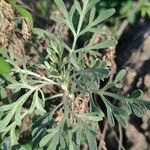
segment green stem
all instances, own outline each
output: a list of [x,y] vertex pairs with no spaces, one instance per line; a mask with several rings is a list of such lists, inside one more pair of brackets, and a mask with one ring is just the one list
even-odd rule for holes
[[49,79],[44,76],[42,76],[38,74],[28,70],[19,69],[15,69],[12,71],[19,73],[17,72],[21,73],[33,76],[35,77],[46,81],[50,84],[58,85],[59,84],[53,81],[54,80]]
[[114,98],[118,100],[120,100],[124,102],[125,100],[126,102],[126,98],[124,96],[113,93],[109,92],[103,92],[104,95]]

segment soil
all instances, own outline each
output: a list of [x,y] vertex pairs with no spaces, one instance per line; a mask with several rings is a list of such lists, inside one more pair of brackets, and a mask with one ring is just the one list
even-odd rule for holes
[[[150,101],[150,48],[150,20],[141,20],[136,23],[136,25],[132,27],[128,27],[124,32],[119,41],[116,50],[116,58],[117,70],[124,68],[127,70],[127,74],[123,82],[123,88],[122,93],[129,93],[135,89],[139,89],[139,88],[143,90],[144,94],[143,98]],[[132,150],[149,150],[150,148],[150,112],[148,112],[143,118],[139,118],[133,117],[130,118],[130,123],[131,123],[128,128],[124,131],[126,138],[124,142],[127,145],[124,145],[127,149]]]

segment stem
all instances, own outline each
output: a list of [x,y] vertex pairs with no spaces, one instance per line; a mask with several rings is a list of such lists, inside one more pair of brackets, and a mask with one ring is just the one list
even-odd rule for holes
[[75,35],[74,39],[71,51],[71,53],[74,52],[77,41],[78,37],[76,36]]
[[85,2],[85,5],[83,7],[83,11],[81,13],[78,26],[77,29],[76,35],[74,35],[74,41],[72,47],[72,53],[75,49],[75,48],[79,35],[81,29],[84,19],[86,11],[86,6],[87,8],[88,0],[86,4]]
[[105,149],[104,148],[104,142],[106,135],[106,134],[108,127],[108,121],[106,120],[102,134],[102,138],[101,138],[98,148],[99,146],[99,150]]
[[15,69],[12,71],[21,73],[25,74],[30,75],[35,77],[46,81],[50,84],[58,85],[59,84],[53,81],[54,80],[49,79],[44,76],[42,76],[38,74],[28,70],[19,69]]
[[83,12],[82,10],[81,14],[78,26],[77,31],[77,35],[78,35],[81,29],[84,19],[85,15],[88,2],[88,0],[85,4],[85,6],[83,3]]
[[54,114],[56,110],[64,104],[64,102],[61,102],[60,104],[53,109],[51,113]]
[[120,100],[124,102],[125,100],[126,102],[126,98],[120,95],[109,92],[103,92],[104,95],[109,96],[118,100]]
[[122,149],[122,144],[123,138],[121,125],[119,123],[119,139],[118,143],[119,141],[118,145],[119,143],[118,150],[120,150]]

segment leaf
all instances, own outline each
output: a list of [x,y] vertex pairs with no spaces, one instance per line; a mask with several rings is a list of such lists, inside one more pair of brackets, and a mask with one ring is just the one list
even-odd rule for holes
[[42,113],[46,113],[45,109],[44,108],[43,101],[39,98],[38,94],[38,90],[35,94],[35,105],[38,111],[40,111],[40,115]]
[[121,84],[116,83],[115,86],[115,87],[119,89],[123,87],[123,85]]
[[15,130],[16,126],[13,126],[10,131],[10,136],[11,140],[10,138],[11,144],[11,146],[18,145],[19,144],[17,140],[16,133],[15,135]]
[[118,115],[127,116],[128,114],[128,113],[124,108],[120,108],[113,106],[112,111],[113,109],[113,113]]
[[[32,145],[33,147],[37,147],[37,145],[39,145],[40,142],[43,136],[45,134],[46,131],[45,130],[44,126],[40,125],[39,128],[37,130],[36,129],[32,130]],[[34,131],[35,133],[33,133]],[[35,131],[36,130],[36,131]]]
[[123,116],[114,114],[114,115],[117,120],[119,124],[125,128],[129,127],[128,126],[128,122],[127,118],[126,118]]
[[130,116],[132,113],[132,109],[130,105],[130,103],[126,102],[126,105],[125,106],[128,113]]
[[69,16],[67,17],[69,17],[69,21],[72,22],[73,17],[76,9],[75,4],[75,2],[71,7],[69,12]]
[[144,114],[144,113],[141,108],[137,105],[133,103],[132,106],[133,113],[138,117],[141,118]]
[[91,111],[93,111],[100,117],[104,118],[105,114],[103,112],[100,108],[96,106],[92,98],[91,103]]
[[15,114],[15,120],[17,125],[20,126],[21,124],[21,119],[22,121],[21,117],[21,113],[22,105],[20,105],[17,109],[16,113]]
[[67,24],[67,22],[64,18],[57,16],[52,16],[51,19],[58,23],[63,24]]
[[150,109],[150,102],[149,101],[141,100],[135,100],[138,101],[140,103],[142,103],[149,111]]
[[21,16],[27,18],[27,20],[29,23],[31,30],[33,27],[33,18],[31,14],[26,8],[22,6],[17,5],[15,6],[17,11],[19,12]]
[[46,36],[50,38],[51,37],[49,32],[45,30],[39,28],[35,28],[31,31],[35,34],[38,35],[39,39]]
[[62,0],[54,0],[61,13],[63,14],[66,19],[68,19],[68,13],[66,8],[65,5]]
[[55,132],[50,133],[43,137],[40,142],[39,145],[41,147],[45,146],[54,136],[56,134],[56,130]]
[[[72,140],[71,136],[69,135],[69,150],[76,150],[74,149],[74,142]],[[70,133],[69,133],[70,134]]]
[[94,26],[98,24],[107,19],[115,13],[115,9],[113,8],[111,9],[109,9],[101,12],[99,16],[96,18],[92,24],[92,26]]
[[115,121],[111,110],[108,106],[107,109],[107,114],[108,120],[111,126],[114,126],[115,125]]
[[98,44],[96,44],[92,46],[91,45],[91,49],[100,49],[107,48],[113,46],[115,46],[117,43],[117,41],[113,39],[109,40],[106,40]]
[[89,23],[90,25],[93,21],[95,17],[96,10],[94,6],[91,10],[89,19]]
[[92,28],[105,20],[111,16],[115,13],[115,9],[109,9],[107,10],[102,12],[93,22],[88,24],[79,34],[80,36],[86,33],[86,32],[90,32]]
[[4,58],[0,57],[0,74],[7,74],[11,73],[11,68],[9,64],[9,63],[6,62]]
[[13,104],[9,104],[0,106],[0,113],[6,111],[10,110],[14,107],[16,103],[11,103]]
[[81,7],[80,3],[76,0],[74,1],[75,5],[76,8],[80,15],[81,13]]
[[57,147],[59,143],[59,133],[57,132],[56,134],[52,139],[47,149],[50,150],[56,150]]
[[73,53],[84,52],[90,52],[92,50],[97,50],[107,48],[113,46],[115,46],[117,43],[117,41],[113,39],[109,40],[106,40],[98,44],[92,45],[88,45],[83,48],[78,49]]
[[124,78],[126,74],[126,70],[122,69],[117,75],[114,82],[116,82],[116,83]]
[[7,137],[6,139],[5,137],[2,147],[3,150],[10,150],[11,149],[11,145],[9,144],[11,144],[10,139],[10,137]]
[[76,142],[78,146],[80,146],[82,134],[82,127],[80,122],[79,121],[77,130],[76,135]]
[[66,145],[65,137],[60,131],[59,133],[59,138],[60,144],[63,149],[65,149]]
[[100,114],[98,117],[97,113],[93,113],[95,112],[91,113],[88,113],[80,115],[78,115],[82,118],[84,118],[90,121],[94,121],[97,122],[103,120],[103,113],[101,117]]
[[[48,53],[51,53],[53,51],[59,55],[60,54],[60,50],[58,46],[55,41],[51,40],[50,42],[51,46],[52,49],[46,48],[48,49],[46,49]],[[50,56],[49,55],[49,57],[50,57]]]
[[87,7],[87,11],[88,11],[96,5],[100,0],[90,0]]
[[97,150],[97,148],[96,137],[92,134],[93,133],[89,131],[85,131],[85,133],[87,138],[89,149],[90,150]]
[[7,97],[7,93],[5,88],[1,87],[0,89],[0,93],[1,99],[3,99]]
[[78,70],[80,70],[80,65],[79,67],[78,60],[76,54],[73,53],[70,58],[70,61],[74,67]]
[[143,94],[143,92],[142,91],[138,89],[138,90],[133,91],[130,96],[130,98],[137,99],[135,98],[140,98]]
[[71,30],[74,35],[75,35],[76,32],[74,26],[73,21],[73,17],[75,13],[76,7],[75,6],[75,2],[70,9],[68,17],[67,24]]
[[21,146],[21,150],[33,150],[32,147],[33,146],[29,143],[26,143],[28,144],[23,144],[25,145]]
[[13,110],[9,111],[9,113],[1,120],[0,121],[0,132],[6,128],[4,127],[8,127],[7,126],[10,122],[14,115],[14,111]]

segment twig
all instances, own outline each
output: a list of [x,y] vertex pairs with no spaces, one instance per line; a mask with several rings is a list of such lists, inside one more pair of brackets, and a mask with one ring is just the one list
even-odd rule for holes
[[[119,140],[118,136],[117,136],[115,131],[113,131],[114,135],[114,136],[118,142],[119,145]],[[122,150],[126,150],[122,144],[120,146]],[[122,131],[121,130],[121,132],[122,132]]]
[[102,137],[99,144],[98,149],[101,150],[105,147],[104,146],[103,144],[106,134],[106,132],[108,128],[108,121],[106,119],[106,121],[103,132],[102,133]]
[[124,20],[116,34],[118,39],[120,38],[127,26],[128,26],[129,22],[128,20]]
[[123,138],[121,125],[119,123],[119,128],[118,126],[119,130],[119,142],[118,140],[119,143],[118,150],[121,150],[122,146],[122,142]]

